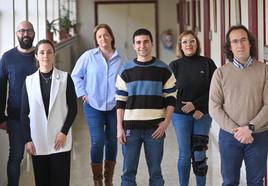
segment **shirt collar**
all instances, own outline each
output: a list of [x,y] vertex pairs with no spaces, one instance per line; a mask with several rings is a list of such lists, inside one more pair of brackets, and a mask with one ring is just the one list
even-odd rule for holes
[[[98,47],[99,48],[94,48],[96,49],[92,52],[95,54],[98,54],[102,55],[100,48]],[[115,48],[115,50],[110,60],[117,56],[119,56],[119,54],[117,50]]]
[[232,62],[235,67],[240,69],[244,69],[248,67],[253,63],[253,60],[250,55],[246,63],[247,64],[241,64],[238,60],[237,61],[234,57]]

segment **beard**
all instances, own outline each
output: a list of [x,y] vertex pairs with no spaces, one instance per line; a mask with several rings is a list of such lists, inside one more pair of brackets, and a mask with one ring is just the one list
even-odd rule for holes
[[20,47],[24,49],[30,49],[32,46],[34,38],[33,38],[26,36],[25,37],[19,38],[18,39]]

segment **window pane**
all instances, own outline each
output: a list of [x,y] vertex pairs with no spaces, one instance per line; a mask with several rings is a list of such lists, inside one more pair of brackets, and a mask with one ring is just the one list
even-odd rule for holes
[[14,35],[14,24],[12,24],[13,22],[13,5],[12,1],[3,1],[1,0],[0,3],[0,30],[1,28],[0,37],[0,57],[6,51],[10,49],[15,46],[14,40],[15,36]]

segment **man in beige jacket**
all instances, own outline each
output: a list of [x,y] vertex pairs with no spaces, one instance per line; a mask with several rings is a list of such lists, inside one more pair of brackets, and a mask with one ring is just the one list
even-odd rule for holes
[[213,119],[220,125],[219,142],[219,146],[221,158],[221,172],[223,179],[223,186],[238,186],[240,178],[240,169],[243,161],[245,161],[247,182],[247,186],[262,186],[266,167],[268,147],[268,130],[267,126],[268,122],[268,66],[254,59],[256,52],[255,42],[253,37],[246,27],[241,25],[231,27],[228,32],[226,37],[225,52],[227,57],[230,62],[219,68],[215,71],[211,83],[209,101],[209,112]]

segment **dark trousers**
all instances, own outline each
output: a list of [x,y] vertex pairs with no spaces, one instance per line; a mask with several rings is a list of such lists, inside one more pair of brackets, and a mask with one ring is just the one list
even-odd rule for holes
[[263,179],[265,172],[266,164],[267,160],[268,144],[268,130],[263,132],[254,134],[253,135],[254,140],[252,144],[242,144],[235,139],[233,134],[227,132],[223,130],[220,130],[219,137],[219,146],[221,158],[221,171],[223,179],[223,183],[222,186],[238,186],[240,178],[240,169],[243,161],[245,162],[246,172],[247,186],[263,186]]
[[69,150],[68,152],[55,153],[55,154],[48,155],[44,155],[32,156],[33,167],[36,186],[69,186],[70,174],[70,158],[71,154]]
[[8,186],[19,186],[20,170],[21,160],[22,162],[24,151],[24,146],[22,130],[21,126],[21,122],[18,120],[13,120],[9,119],[7,125],[8,123],[9,146],[10,144],[9,153],[9,154],[7,166]]

